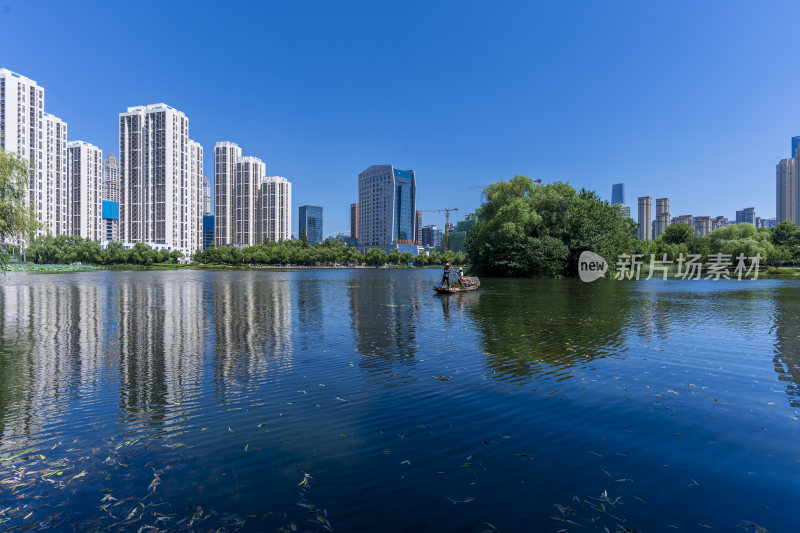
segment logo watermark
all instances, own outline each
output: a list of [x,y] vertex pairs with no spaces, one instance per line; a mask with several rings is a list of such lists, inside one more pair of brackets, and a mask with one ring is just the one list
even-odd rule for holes
[[[667,260],[667,254],[662,254],[662,259],[656,259],[656,254],[651,254],[648,262],[644,261],[644,254],[620,254],[617,259],[614,280],[641,280],[642,266],[648,266],[646,280],[656,277],[663,279],[689,279],[693,280],[706,279],[717,281],[721,279],[746,279],[757,280],[761,258],[760,253],[750,258],[741,253],[734,260],[731,254],[709,254],[707,263],[701,263],[702,256],[698,254],[690,254],[686,256],[681,252],[675,260]],[[579,278],[585,282],[590,282],[604,276],[608,266],[605,260],[599,255],[589,251],[583,251],[579,258]]]
[[579,257],[579,262],[578,271],[580,279],[585,282],[591,282],[603,277],[608,269],[608,265],[606,261],[602,256],[590,251],[583,251]]

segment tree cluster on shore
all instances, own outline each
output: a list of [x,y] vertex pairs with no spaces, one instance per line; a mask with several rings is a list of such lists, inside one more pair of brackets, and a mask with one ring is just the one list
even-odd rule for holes
[[621,254],[642,254],[647,261],[652,253],[659,261],[666,255],[671,262],[681,255],[700,254],[702,262],[707,262],[710,254],[725,254],[735,258],[742,254],[748,258],[761,254],[761,265],[800,264],[800,228],[787,220],[772,228],[757,228],[747,223],[725,226],[703,236],[696,235],[694,228],[686,224],[671,225],[654,241],[641,241],[635,237],[638,225],[618,207],[600,199],[594,191],[578,190],[563,182],[537,186],[528,177],[516,176],[509,181],[492,184],[484,190],[485,201],[477,212],[478,220],[468,235],[465,245],[473,269],[490,275],[520,277],[560,277],[576,275],[580,253],[589,250],[601,255],[613,270]]
[[302,238],[296,241],[271,242],[242,248],[231,246],[224,246],[203,250],[193,255],[193,260],[202,264],[215,264],[238,265],[242,264],[323,266],[330,265],[361,265],[380,266],[387,265],[441,266],[448,261],[452,264],[466,264],[466,254],[449,251],[442,253],[434,251],[429,255],[421,254],[414,256],[408,252],[401,253],[396,249],[388,253],[376,248],[370,249],[364,254],[352,246],[339,239],[329,239],[320,243],[309,243]]
[[[393,265],[438,266],[448,262],[452,264],[465,264],[467,254],[448,251],[444,254],[434,251],[428,256],[421,254],[415,257],[410,253],[399,253],[396,249],[388,254],[380,249],[369,249],[365,255],[340,240],[329,239],[321,243],[311,244],[302,240],[260,244],[242,248],[226,246],[199,251],[192,257],[196,263],[211,265],[296,265],[315,266],[338,265],[367,265],[374,266]],[[76,263],[104,265],[149,265],[175,262],[184,255],[179,251],[157,250],[143,243],[137,243],[128,250],[119,242],[112,242],[104,249],[97,242],[76,236],[46,236],[36,237],[27,249],[27,258],[35,264],[69,264]]]
[[144,243],[136,243],[132,248],[127,249],[119,242],[110,242],[106,248],[102,248],[96,241],[68,235],[56,236],[45,235],[36,237],[27,249],[27,258],[36,264],[71,264],[77,262],[85,264],[119,265],[124,264],[147,265],[171,262],[175,262],[184,255],[176,250],[157,250]]

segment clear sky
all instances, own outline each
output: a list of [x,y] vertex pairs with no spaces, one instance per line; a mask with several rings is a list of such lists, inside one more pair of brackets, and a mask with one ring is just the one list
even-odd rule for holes
[[[736,209],[753,205],[759,217],[775,216],[775,164],[790,153],[790,136],[800,134],[800,70],[798,66],[800,3],[787,1],[754,2],[708,1],[434,2],[330,2],[101,2],[0,0],[0,65],[38,81],[46,90],[46,110],[68,121],[70,139],[90,141],[107,151],[118,152],[118,114],[130,106],[164,102],[188,114],[191,136],[205,147],[205,170],[213,184],[213,145],[227,139],[267,162],[267,174],[286,176],[293,184],[294,232],[298,205],[323,205],[325,235],[349,230],[349,204],[357,200],[357,174],[371,165],[388,163],[417,172],[418,209],[458,207],[457,220],[480,204],[480,189],[467,189],[521,174],[593,189],[609,200],[613,183],[623,182],[635,218],[637,196],[670,197],[672,213],[734,217]],[[443,225],[444,214],[426,213],[423,222]]]

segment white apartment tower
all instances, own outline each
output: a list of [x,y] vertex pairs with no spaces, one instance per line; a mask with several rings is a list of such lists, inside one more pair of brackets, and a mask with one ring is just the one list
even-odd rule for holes
[[119,114],[120,214],[120,240],[127,245],[137,242],[143,242],[159,249],[179,250],[188,256],[200,248],[202,225],[201,210],[202,146],[189,139],[189,121],[185,114],[163,103],[130,107],[127,111]]
[[120,188],[119,173],[119,162],[113,152],[110,152],[107,156],[103,164],[103,200],[119,202],[119,192]]
[[235,228],[234,207],[235,200],[234,191],[234,180],[238,161],[242,155],[241,147],[231,142],[217,142],[214,149],[215,213],[215,246],[221,246],[235,243],[234,234]]
[[28,200],[40,225],[37,234],[70,234],[69,207],[69,185],[67,173],[67,124],[59,118],[45,112],[45,99],[44,88],[38,85],[35,81],[6,69],[0,69],[0,145],[6,152],[15,153],[28,162],[30,170],[29,192]]
[[285,178],[278,176],[268,176],[262,180],[261,195],[261,242],[277,242],[291,239],[291,183]]
[[274,176],[266,178],[266,165],[260,158],[242,155],[242,149],[233,142],[216,142],[215,149],[215,194],[215,246],[234,245],[243,247],[265,242],[287,240],[291,239],[291,184],[284,178]]
[[671,224],[670,202],[670,198],[660,198],[656,200],[656,212],[653,238],[658,238],[666,229]]
[[103,161],[102,150],[92,144],[82,141],[71,141],[67,143],[69,181],[71,185],[71,227],[73,235],[99,242],[104,240],[104,227],[102,219],[103,181]]
[[265,175],[265,165],[261,160],[255,157],[247,156],[239,159],[236,164],[236,171],[234,179],[234,199],[233,222],[235,230],[233,244],[241,246],[251,246],[261,242],[260,225],[257,219],[260,211],[260,187]]

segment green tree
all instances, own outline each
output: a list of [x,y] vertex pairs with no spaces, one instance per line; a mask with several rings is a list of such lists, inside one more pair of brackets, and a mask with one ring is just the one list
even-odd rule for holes
[[[26,161],[12,153],[6,153],[0,146],[0,243],[12,239],[18,239],[22,242],[28,241],[34,233],[37,227],[35,216],[31,207],[27,206],[26,197],[28,190],[29,170]],[[0,247],[0,270],[5,270],[8,258],[8,252],[5,247]]]
[[667,227],[659,237],[660,240],[672,244],[687,244],[691,242],[695,236],[695,231],[689,224],[683,223],[678,224],[674,224]]
[[368,265],[373,266],[382,266],[386,264],[388,260],[388,255],[382,249],[372,248],[367,251],[365,258]]
[[492,184],[485,189],[486,199],[479,211],[477,221],[467,236],[466,245],[468,260],[475,269],[491,275],[530,277],[555,277],[577,275],[578,257],[583,251],[590,250],[604,257],[610,265],[615,265],[618,254],[631,252],[636,246],[635,223],[619,209],[600,199],[594,192],[585,190],[577,191],[566,183],[559,182],[542,186],[523,176],[516,176],[509,181]]

